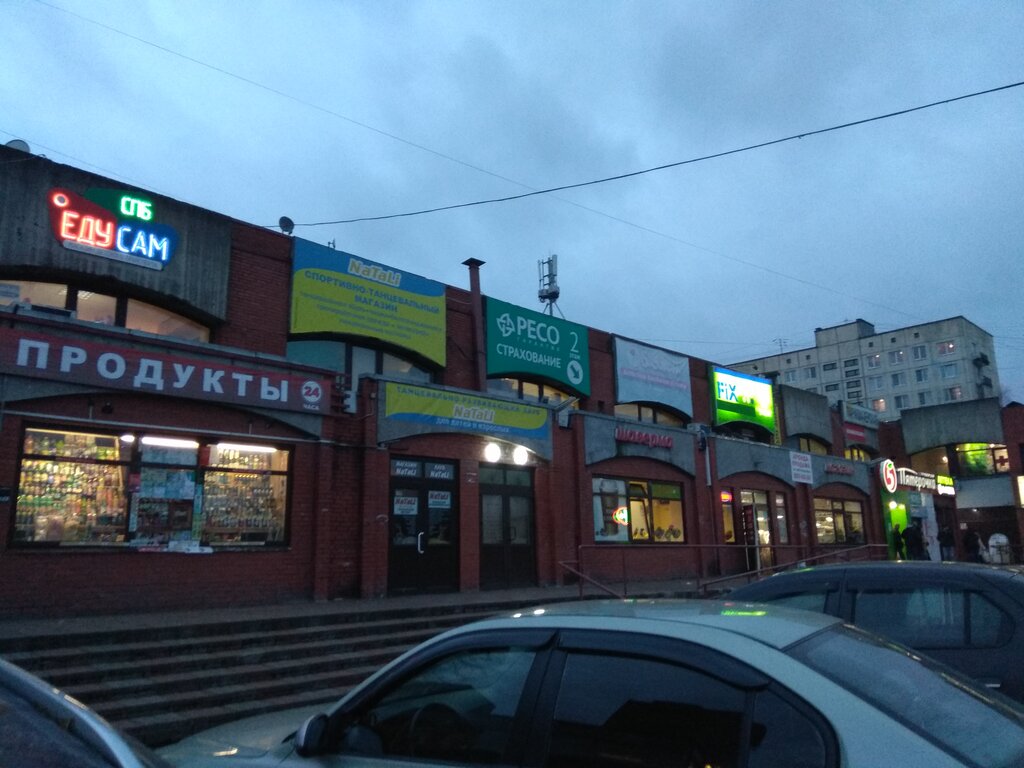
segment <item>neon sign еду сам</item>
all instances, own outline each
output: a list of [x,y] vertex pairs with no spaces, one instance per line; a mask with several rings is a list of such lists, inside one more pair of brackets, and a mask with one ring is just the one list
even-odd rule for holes
[[49,197],[50,218],[55,237],[66,248],[151,269],[162,270],[172,257],[177,243],[177,233],[172,227],[152,222],[154,213],[152,201],[118,190],[90,189],[84,197],[62,189],[53,189]]

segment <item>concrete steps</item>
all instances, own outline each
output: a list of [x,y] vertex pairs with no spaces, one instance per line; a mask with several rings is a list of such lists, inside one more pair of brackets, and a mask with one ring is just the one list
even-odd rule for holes
[[105,631],[92,624],[50,631],[39,635],[0,638],[0,655],[71,694],[116,725],[154,747],[170,743],[199,730],[244,717],[289,708],[332,702],[394,657],[443,630],[525,604],[511,599],[472,603],[361,610],[350,605],[343,611],[239,619],[226,612],[222,620],[211,620],[209,616],[156,626],[121,626]]

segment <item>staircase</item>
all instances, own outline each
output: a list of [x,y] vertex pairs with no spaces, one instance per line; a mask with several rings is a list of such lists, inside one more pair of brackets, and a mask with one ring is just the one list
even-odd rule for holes
[[329,703],[402,652],[448,628],[535,602],[510,597],[458,604],[420,604],[394,608],[379,600],[365,608],[295,612],[291,615],[238,616],[236,612],[153,625],[121,621],[108,630],[98,622],[54,622],[54,629],[36,635],[0,636],[0,655],[79,699],[115,725],[151,746],[162,746],[214,725],[276,710]]

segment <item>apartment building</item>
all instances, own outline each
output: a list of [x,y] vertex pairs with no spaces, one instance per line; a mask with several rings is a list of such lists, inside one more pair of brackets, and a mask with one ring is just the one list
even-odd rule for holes
[[873,324],[861,319],[840,325],[815,329],[815,346],[735,363],[731,367],[746,373],[773,378],[778,382],[827,396],[831,404],[841,401],[873,409],[882,420],[896,419],[904,409],[1000,396],[1000,388],[992,335],[962,316],[881,332]]

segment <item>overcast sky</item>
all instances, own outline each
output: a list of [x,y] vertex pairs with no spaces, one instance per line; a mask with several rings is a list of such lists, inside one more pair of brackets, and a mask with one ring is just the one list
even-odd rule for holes
[[20,137],[38,154],[262,226],[293,218],[298,236],[453,285],[468,287],[465,258],[482,259],[482,290],[492,297],[539,310],[537,261],[558,253],[561,313],[568,319],[725,364],[813,344],[814,330],[863,317],[881,331],[962,315],[993,334],[1004,391],[1024,402],[1024,87],[1015,87],[899,116],[610,182],[507,202],[376,221],[311,227],[308,223],[394,215],[584,182],[704,157],[1024,81],[1024,2],[445,2],[194,0],[0,0],[0,144]]

